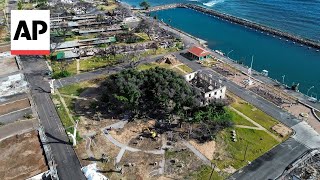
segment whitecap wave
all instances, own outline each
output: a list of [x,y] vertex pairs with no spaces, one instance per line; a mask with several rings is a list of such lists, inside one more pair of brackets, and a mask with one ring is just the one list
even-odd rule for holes
[[199,2],[199,0],[189,0],[187,1],[195,2]]
[[224,0],[212,0],[206,3],[203,3],[203,5],[210,7],[212,7],[217,4],[220,3],[224,2]]

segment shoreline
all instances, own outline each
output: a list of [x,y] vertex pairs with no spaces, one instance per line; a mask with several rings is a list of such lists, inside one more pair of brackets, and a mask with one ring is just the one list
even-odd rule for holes
[[301,36],[290,33],[271,27],[241,18],[231,15],[219,12],[215,10],[204,7],[198,5],[187,3],[177,3],[175,4],[169,4],[158,6],[151,7],[148,11],[144,11],[149,13],[150,12],[164,10],[168,9],[183,8],[189,9],[207,14],[207,15],[222,19],[242,26],[246,28],[250,28],[264,32],[268,35],[273,36],[271,35],[277,36],[281,39],[282,38],[284,38],[293,42],[294,43],[299,43],[299,44],[307,46],[309,48],[315,48],[318,53],[320,49],[320,42],[310,39],[302,37]]
[[[202,44],[200,39],[183,31],[168,24],[157,20],[155,20],[161,23],[162,25],[172,29],[180,34],[175,34],[182,38],[181,34],[183,34],[183,35],[193,39],[198,42],[199,45],[204,45],[207,50],[208,50],[216,56],[219,60],[232,66],[239,70],[241,72],[246,72],[242,69],[247,69],[248,67],[244,65],[238,64],[234,65],[235,61],[234,60],[224,56],[218,55],[214,51],[214,50],[207,47],[206,44]],[[279,89],[282,90],[294,98],[302,104],[304,104],[311,107],[316,110],[320,111],[320,104],[318,101],[315,103],[308,101],[309,96],[308,96],[301,92],[297,92],[281,88]],[[252,76],[255,80],[263,83],[272,85],[277,84],[281,84],[282,86],[286,86],[277,81],[276,79],[272,79],[271,77],[261,77],[260,79],[261,74],[257,71],[253,69],[256,75]],[[144,17],[147,18],[151,18],[148,16]],[[320,43],[319,46],[320,48]]]

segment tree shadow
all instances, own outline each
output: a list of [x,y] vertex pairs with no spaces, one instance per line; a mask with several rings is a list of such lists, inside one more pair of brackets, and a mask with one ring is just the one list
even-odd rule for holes
[[93,157],[89,157],[81,160],[89,161],[93,161],[100,162],[101,160],[101,158],[98,159]]
[[67,142],[63,140],[59,139],[55,137],[49,133],[45,132],[47,133],[45,133],[47,137],[53,139],[57,141],[49,141],[48,144],[58,143],[63,144],[71,145],[71,143],[69,142]]
[[118,173],[120,172],[112,169],[108,169],[110,170],[97,170],[97,172],[102,173],[110,173],[114,172]]

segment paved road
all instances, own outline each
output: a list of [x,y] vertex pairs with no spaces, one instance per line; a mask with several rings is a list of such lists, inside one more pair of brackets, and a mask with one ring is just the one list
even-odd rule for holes
[[[72,84],[84,81],[95,79],[103,75],[112,74],[127,68],[131,67],[130,63],[124,63],[109,67],[99,69],[94,71],[87,72],[75,75],[75,76],[68,77],[60,79],[54,81],[54,84],[55,88],[58,88],[66,86]],[[136,63],[135,66],[137,66],[140,64],[148,63],[153,62],[162,57],[166,55],[166,54],[162,55],[158,55],[150,58],[143,59]]]
[[[286,92],[287,93],[296,98],[302,102],[316,109],[320,110],[320,102],[312,102],[308,100],[309,98],[309,97],[301,93],[286,89],[284,88],[286,87],[282,86],[278,88],[280,88]],[[248,68],[233,61],[225,56],[222,56],[214,52],[213,51],[214,56],[221,60],[230,64],[240,70],[244,72],[248,72]],[[253,77],[256,79],[260,80],[260,81],[270,85],[277,86],[280,84],[276,82],[272,79],[268,77],[263,76],[259,73],[255,71],[254,70]]]
[[36,107],[40,120],[40,121],[44,128],[53,153],[54,158],[57,165],[58,176],[63,180],[79,180],[86,179],[81,171],[81,166],[79,161],[71,145],[63,127],[59,117],[56,111],[53,103],[48,92],[50,88],[48,82],[45,81],[43,77],[44,73],[47,69],[44,59],[42,57],[30,56],[22,56],[21,59],[24,69],[25,74],[30,85],[32,96],[37,107]]
[[233,174],[229,179],[241,179],[246,180],[250,179],[257,180],[263,180],[274,179],[281,175],[287,166],[290,164],[304,152],[308,150],[305,146],[299,143],[292,138],[289,138],[288,140],[282,143],[263,155],[259,158],[254,161],[248,166],[247,166]]

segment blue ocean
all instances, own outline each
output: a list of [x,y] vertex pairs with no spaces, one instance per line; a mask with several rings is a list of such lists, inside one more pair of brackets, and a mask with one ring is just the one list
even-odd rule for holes
[[[147,0],[152,6],[165,4],[176,3],[185,3],[185,2],[198,4],[218,11],[233,15],[273,27],[307,38],[315,40],[320,41],[320,0]],[[132,5],[138,6],[141,1],[137,0],[123,0]]]
[[[282,76],[285,75],[284,83],[290,86],[294,83],[300,83],[299,90],[306,94],[309,88],[311,89],[308,95],[320,99],[320,53],[314,49],[277,37],[275,37],[228,22],[188,9],[172,9],[155,12],[151,15],[156,15],[165,22],[190,34],[207,41],[209,48],[216,50],[220,50],[226,54],[231,51],[228,57],[249,66],[253,55],[254,59],[253,69],[259,71],[268,70],[270,77],[281,82],[283,81]],[[183,2],[195,3],[212,9],[256,22],[300,36],[315,40],[320,41],[320,0],[212,0],[187,1],[185,0],[149,0],[151,5],[156,5]],[[134,0],[125,0],[129,4],[138,6],[140,1]]]

